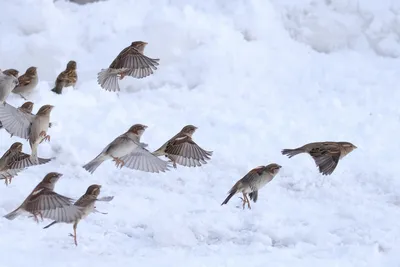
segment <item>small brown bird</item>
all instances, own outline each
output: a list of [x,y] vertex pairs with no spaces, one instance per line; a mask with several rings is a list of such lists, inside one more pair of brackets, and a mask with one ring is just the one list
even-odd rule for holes
[[27,69],[25,73],[18,78],[19,85],[14,88],[12,92],[19,95],[26,100],[26,96],[30,94],[34,90],[38,83],[38,81],[37,68],[33,66]]
[[13,89],[19,84],[18,79],[18,71],[14,69],[9,69],[2,72],[0,72],[0,103],[4,105],[6,100]]
[[157,69],[159,59],[153,59],[148,57],[144,55],[144,49],[148,43],[141,41],[136,41],[131,43],[131,45],[122,50],[107,69],[102,69],[98,74],[98,82],[102,88],[108,91],[120,91],[120,90],[117,78],[122,79],[126,76],[130,76],[138,79],[146,77],[154,73],[152,71]]
[[164,155],[172,161],[174,169],[177,164],[184,166],[191,167],[201,166],[201,164],[207,164],[206,160],[210,159],[212,155],[213,151],[207,151],[199,147],[192,139],[192,135],[198,128],[192,125],[186,125],[181,131],[169,140],[157,150],[152,153],[157,156]]
[[[99,198],[98,197],[100,193],[101,185],[94,184],[90,186],[89,186],[85,194],[80,197],[74,204],[76,206],[81,207],[83,208],[83,212],[82,217],[79,218],[73,222],[73,234],[69,234],[74,238],[74,242],[77,247],[77,236],[76,231],[79,221],[87,217],[90,213],[95,212],[105,214],[107,213],[103,213],[96,210],[95,203],[97,201],[102,201],[109,202],[115,197],[111,196],[110,196]],[[44,229],[46,229],[59,222],[55,221],[53,221],[53,222],[43,228]]]
[[52,91],[58,94],[62,94],[62,90],[64,87],[75,86],[78,78],[77,76],[76,67],[77,69],[77,64],[76,62],[71,60],[72,61],[69,61],[66,67],[66,70],[62,71],[58,76],[55,83],[55,87],[50,91]]
[[144,147],[148,146],[144,143],[140,143],[140,139],[147,126],[140,124],[135,124],[126,132],[115,139],[108,145],[103,150],[98,156],[82,167],[91,173],[93,173],[105,160],[112,159],[116,162],[116,166],[121,168],[124,166],[128,168],[142,171],[156,173],[168,171],[169,163],[160,159],[152,154]]
[[37,148],[40,143],[45,140],[50,141],[50,137],[47,133],[50,123],[50,114],[54,106],[50,105],[45,105],[41,107],[35,115],[30,114],[25,112],[24,110],[18,109],[6,103],[6,105],[0,105],[0,120],[4,128],[11,134],[25,139],[29,139],[29,141],[32,151],[32,157],[37,159]]
[[243,203],[243,210],[245,207],[246,202],[249,209],[251,209],[250,202],[247,196],[248,193],[251,201],[252,199],[255,204],[258,198],[258,190],[259,190],[272,180],[279,171],[281,167],[280,165],[273,163],[266,166],[260,166],[251,170],[230,189],[228,197],[224,200],[221,206],[228,203],[228,202],[235,194],[240,193],[244,194],[242,199]]
[[298,148],[292,149],[283,149],[281,154],[286,155],[290,158],[298,154],[304,153],[308,153],[314,160],[316,164],[319,168],[319,172],[324,175],[328,175],[332,174],[338,164],[339,160],[341,159],[358,147],[348,142],[333,142],[327,141],[325,142],[318,142],[310,143]]
[[38,162],[37,160],[31,158],[31,156],[22,152],[23,145],[19,142],[14,142],[10,147],[3,155],[0,159],[0,179],[5,179],[5,184],[7,185],[11,183],[12,178],[18,174],[21,171],[31,166],[45,164],[52,160],[49,159],[38,158]]
[[[16,109],[18,109],[22,112],[29,114],[31,114],[33,107],[33,103],[28,101],[29,102],[26,102],[18,108]],[[0,129],[4,127],[3,126],[0,120]],[[5,103],[5,105],[10,105],[7,103]],[[13,136],[12,134],[11,137]]]
[[4,217],[10,220],[14,219],[22,213],[27,212],[32,214],[36,222],[39,222],[38,215],[43,221],[43,218],[51,219],[60,222],[71,223],[82,217],[83,213],[83,208],[78,206],[73,205],[73,199],[66,197],[54,192],[54,188],[56,183],[63,174],[52,172],[46,175],[43,179],[17,209],[6,215]]

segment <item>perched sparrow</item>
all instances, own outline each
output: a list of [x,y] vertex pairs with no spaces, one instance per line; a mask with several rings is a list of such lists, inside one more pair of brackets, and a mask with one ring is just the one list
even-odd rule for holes
[[65,87],[73,86],[74,87],[77,81],[77,75],[76,71],[77,65],[75,61],[69,61],[67,65],[65,70],[59,74],[57,78],[55,83],[55,87],[50,91],[52,91],[58,94],[62,94],[62,89]]
[[157,69],[159,59],[153,59],[148,57],[143,54],[144,49],[147,44],[148,43],[140,41],[136,41],[131,43],[131,45],[122,50],[119,54],[114,60],[111,64],[108,69],[102,69],[98,74],[98,82],[102,88],[108,91],[120,91],[117,78],[122,79],[126,76],[130,76],[138,79],[146,77],[154,73],[152,71]]
[[281,167],[280,165],[273,163],[266,166],[260,166],[251,170],[230,189],[228,197],[224,201],[221,205],[227,204],[230,199],[237,193],[242,193],[244,198],[241,198],[243,202],[243,210],[245,207],[246,202],[249,209],[251,209],[250,202],[246,194],[249,194],[250,200],[253,200],[254,204],[258,198],[258,190],[259,190],[272,180],[279,171]]
[[83,213],[82,207],[73,205],[73,199],[66,197],[54,192],[54,188],[56,183],[63,174],[52,172],[46,175],[43,179],[34,189],[31,193],[17,209],[6,215],[4,217],[10,220],[14,219],[22,213],[27,212],[33,215],[36,222],[39,222],[38,217],[52,219],[61,222],[71,223],[82,217]]
[[19,85],[14,88],[12,92],[19,95],[26,100],[25,96],[31,93],[37,85],[38,83],[37,68],[35,67],[31,67],[26,70],[25,74],[21,75],[18,79]]
[[18,71],[13,69],[9,69],[2,72],[0,72],[0,103],[5,104],[5,102],[7,98],[13,89],[19,84],[17,76],[18,76]]
[[173,162],[173,167],[176,168],[176,163],[183,166],[192,167],[201,166],[201,164],[206,164],[206,160],[209,160],[213,152],[204,150],[197,145],[192,139],[192,135],[196,130],[198,128],[192,125],[186,125],[182,130],[163,145],[160,148],[153,152],[154,155],[159,156],[165,155],[168,158]]
[[6,103],[6,105],[0,105],[0,120],[4,128],[11,134],[25,139],[29,139],[29,141],[32,151],[32,157],[37,159],[37,148],[40,143],[45,140],[50,141],[50,136],[46,133],[49,127],[50,121],[50,113],[55,106],[49,105],[45,105],[40,108],[36,115],[33,115],[24,111],[19,108],[18,109]]
[[[109,202],[115,197],[111,196],[99,198],[98,197],[100,193],[101,185],[94,184],[94,185],[89,186],[85,194],[80,197],[74,204],[76,206],[81,207],[83,208],[83,212],[82,217],[79,218],[74,221],[73,228],[74,234],[70,234],[74,239],[75,245],[77,245],[77,236],[76,231],[79,221],[87,217],[90,213],[95,212],[100,212],[96,210],[95,203],[97,201],[104,201]],[[57,221],[53,221],[53,222],[43,228],[44,229],[46,229],[57,223]],[[101,214],[105,214],[107,213],[103,213]]]
[[22,152],[23,145],[19,142],[14,142],[11,146],[3,155],[0,159],[0,179],[5,179],[6,185],[10,184],[13,177],[17,175],[18,173],[26,168],[31,166],[44,164],[52,160],[49,159],[38,158],[38,162],[29,155]]
[[298,148],[294,149],[283,149],[281,154],[286,155],[290,158],[298,154],[303,153],[307,153],[311,155],[319,169],[320,173],[324,175],[328,175],[332,174],[338,164],[339,160],[341,159],[352,151],[358,147],[348,142],[330,142],[320,142],[310,143]]
[[118,137],[107,146],[103,150],[95,159],[83,166],[88,171],[92,173],[96,170],[98,166],[106,160],[111,159],[116,162],[116,166],[121,168],[124,166],[128,168],[152,173],[165,172],[169,166],[168,162],[162,160],[152,154],[145,148],[146,144],[140,143],[140,139],[147,126],[140,124],[135,124],[126,132]]

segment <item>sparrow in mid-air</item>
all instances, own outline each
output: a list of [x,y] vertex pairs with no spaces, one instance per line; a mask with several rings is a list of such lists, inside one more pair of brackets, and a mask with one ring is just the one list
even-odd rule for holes
[[28,139],[32,150],[32,154],[30,155],[34,158],[37,158],[37,148],[40,143],[45,140],[50,141],[50,137],[47,133],[50,123],[50,114],[54,106],[50,105],[45,105],[41,107],[35,115],[30,114],[19,108],[16,108],[6,103],[6,105],[0,105],[0,120],[4,128],[11,134],[19,137],[24,139]]
[[292,149],[283,149],[281,154],[286,155],[290,158],[298,154],[304,153],[308,153],[314,160],[316,164],[319,168],[319,172],[324,175],[328,175],[332,174],[338,164],[339,160],[341,159],[358,147],[348,142],[333,142],[327,141],[325,142],[318,142],[310,143],[298,148]]
[[52,160],[50,159],[38,158],[38,162],[29,155],[22,152],[23,145],[19,142],[14,142],[10,147],[3,155],[0,159],[0,179],[5,179],[5,184],[7,185],[11,183],[12,178],[18,174],[18,173],[26,168],[31,166],[44,164]]
[[35,88],[37,86],[38,82],[37,68],[33,66],[27,69],[25,73],[19,77],[18,78],[19,85],[15,87],[12,91],[14,93],[19,95],[26,100],[26,96],[30,94]]
[[9,69],[2,72],[0,72],[0,103],[4,105],[7,98],[13,89],[19,84],[18,79],[18,71],[14,69]]
[[36,222],[39,222],[39,215],[41,219],[46,218],[60,222],[71,223],[81,218],[84,212],[82,207],[74,205],[72,199],[61,195],[55,192],[54,189],[56,183],[63,174],[52,172],[46,175],[43,179],[33,190],[18,208],[6,215],[4,217],[10,220],[14,219],[24,212],[27,212],[32,214]]
[[[83,211],[82,217],[79,218],[74,221],[73,222],[73,231],[74,233],[70,235],[74,238],[74,242],[77,247],[77,236],[76,231],[79,221],[87,217],[90,213],[95,212],[100,212],[96,210],[95,203],[97,201],[103,201],[108,202],[110,201],[115,197],[111,196],[104,197],[98,198],[98,197],[100,193],[101,185],[94,184],[90,186],[87,189],[86,193],[79,198],[74,204],[75,206],[82,207]],[[43,228],[44,229],[46,229],[59,222],[57,221],[53,221],[53,222]],[[107,213],[103,213],[101,214],[105,214]]]
[[242,193],[244,198],[241,198],[243,202],[243,210],[245,207],[246,202],[249,209],[251,209],[250,202],[247,196],[248,193],[251,201],[252,199],[255,204],[258,198],[258,190],[259,190],[272,180],[279,171],[281,167],[280,165],[273,163],[266,166],[260,166],[251,170],[230,189],[228,197],[225,199],[221,205],[227,204],[230,199],[237,193]]
[[59,74],[55,82],[55,86],[51,91],[58,94],[62,94],[62,91],[64,87],[75,86],[77,82],[78,77],[77,76],[76,67],[77,69],[77,64],[76,62],[71,60],[67,64],[66,69]]
[[146,149],[147,144],[140,143],[140,139],[147,126],[140,124],[135,124],[126,132],[118,137],[103,149],[103,151],[94,159],[82,167],[91,173],[93,173],[105,160],[112,159],[116,162],[116,166],[121,168],[124,166],[128,168],[153,173],[164,172],[168,170],[169,164],[168,162],[162,160],[155,156]]
[[162,156],[164,155],[172,161],[174,169],[176,168],[176,164],[189,167],[193,167],[200,166],[207,163],[206,161],[210,159],[213,152],[204,150],[195,143],[192,138],[193,133],[198,129],[192,125],[188,125],[183,127],[181,131],[169,140],[158,149],[152,153],[157,156]]
[[148,43],[141,41],[136,41],[131,43],[131,45],[122,50],[107,69],[102,69],[98,74],[98,82],[102,88],[108,91],[120,91],[118,80],[118,75],[120,80],[126,76],[130,76],[138,79],[146,77],[154,73],[152,71],[157,69],[159,59],[153,59],[148,57],[144,55],[144,49]]

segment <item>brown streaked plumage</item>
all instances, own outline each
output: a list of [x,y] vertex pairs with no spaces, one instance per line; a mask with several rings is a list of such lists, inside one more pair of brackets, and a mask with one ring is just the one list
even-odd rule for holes
[[268,183],[272,180],[279,171],[281,166],[275,163],[273,163],[265,166],[260,166],[251,170],[230,189],[228,197],[222,202],[221,206],[228,203],[233,196],[238,193],[242,193],[243,197],[241,198],[243,203],[243,210],[245,207],[246,202],[249,209],[251,209],[250,202],[247,196],[248,193],[251,201],[252,199],[255,204],[258,198],[258,191]]
[[0,159],[0,180],[5,178],[5,183],[6,185],[10,184],[13,177],[23,170],[31,166],[45,164],[52,160],[49,159],[38,158],[38,160],[30,158],[31,156],[22,152],[23,145],[19,142],[14,142],[10,147],[3,155]]
[[50,105],[45,105],[40,108],[36,115],[33,115],[22,110],[14,107],[6,103],[4,106],[0,105],[0,120],[4,128],[11,134],[25,139],[29,139],[29,141],[32,151],[32,157],[37,159],[37,148],[40,143],[45,140],[50,141],[50,136],[46,134],[50,124],[50,114],[54,106]]
[[159,59],[153,59],[148,57],[144,55],[144,49],[148,43],[141,41],[136,41],[131,43],[131,45],[122,50],[107,69],[102,69],[98,74],[98,82],[102,88],[108,91],[120,91],[118,80],[119,75],[119,79],[123,79],[125,76],[129,76],[140,79],[148,76],[154,73],[152,71],[157,69]]
[[75,61],[71,60],[72,61],[69,61],[66,67],[66,70],[62,71],[58,76],[55,83],[55,87],[50,91],[52,91],[58,94],[62,94],[62,91],[64,87],[75,86],[77,82],[78,77],[76,72],[77,64]]
[[331,175],[337,166],[340,159],[341,159],[358,147],[348,142],[335,142],[327,141],[325,142],[318,142],[310,143],[298,148],[292,149],[283,149],[281,154],[286,155],[290,158],[296,155],[303,153],[308,153],[314,160],[318,168],[320,173],[324,175]]
[[[90,213],[95,212],[100,212],[96,210],[95,203],[97,201],[102,201],[109,202],[115,197],[111,196],[110,196],[99,198],[98,197],[100,193],[101,185],[93,184],[87,188],[87,190],[84,195],[81,196],[74,204],[75,206],[82,207],[83,211],[83,213],[81,217],[77,219],[73,222],[73,234],[69,234],[74,238],[74,242],[77,247],[77,235],[76,231],[79,221],[87,217]],[[55,221],[53,221],[53,222],[43,228],[44,229],[46,229],[59,222]],[[105,214],[107,213],[103,213],[101,214]]]
[[18,79],[18,71],[14,69],[9,69],[2,72],[0,72],[0,103],[4,105],[6,104],[6,100],[13,89],[19,84]]
[[33,215],[36,222],[39,222],[38,215],[41,219],[46,218],[62,222],[70,223],[75,221],[82,216],[84,208],[73,205],[73,199],[66,197],[54,192],[55,185],[62,175],[62,174],[56,172],[52,172],[47,174],[28,196],[18,208],[6,215],[4,217],[10,220],[14,219],[22,213],[27,212]]
[[15,87],[12,91],[14,93],[19,95],[23,98],[26,99],[27,94],[28,95],[34,90],[38,83],[37,68],[33,66],[27,69],[25,73],[18,78],[19,84],[19,85]]
[[165,156],[171,160],[173,164],[174,168],[176,168],[176,164],[189,167],[193,167],[200,166],[207,163],[206,161],[211,159],[213,152],[204,150],[195,143],[192,138],[193,133],[197,130],[197,127],[190,125],[186,125],[181,131],[169,140],[158,149],[152,153],[157,156]]
[[116,162],[116,166],[121,168],[124,166],[128,168],[147,172],[158,173],[167,171],[169,167],[169,163],[160,159],[151,153],[144,147],[148,146],[139,141],[147,126],[140,124],[135,124],[126,132],[115,139],[108,145],[103,150],[98,156],[82,167],[91,173],[93,173],[105,160],[112,159]]

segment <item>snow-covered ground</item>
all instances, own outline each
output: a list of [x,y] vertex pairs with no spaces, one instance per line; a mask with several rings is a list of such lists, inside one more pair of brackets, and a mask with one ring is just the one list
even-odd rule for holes
[[[23,72],[31,65],[37,66],[40,80],[36,93],[31,98],[35,104],[34,113],[43,103],[56,106],[50,119],[58,124],[50,129],[51,142],[39,146],[40,157],[58,157],[49,164],[31,168],[19,174],[8,187],[0,186],[0,213],[4,215],[19,205],[46,173],[56,171],[64,174],[56,186],[57,192],[76,198],[83,194],[90,183],[102,184],[102,196],[115,195],[111,203],[98,203],[97,208],[108,215],[92,214],[78,225],[78,248],[68,235],[72,230],[72,225],[60,224],[42,231],[48,220],[38,225],[30,218],[20,217],[11,222],[0,217],[0,267],[29,266],[127,266],[216,267],[297,266],[384,267],[400,266],[400,178],[398,172],[400,117],[400,1],[313,0],[228,0],[110,0],[82,6],[61,1],[43,0],[13,0],[1,2],[0,39],[0,69],[15,68]],[[179,168],[163,174],[152,174],[126,169],[117,170],[111,162],[105,162],[92,176],[81,167],[99,153],[108,143],[135,123],[143,123],[149,126],[142,139],[153,151],[188,123],[199,127],[193,138],[203,149],[215,151],[212,160],[201,168]],[[102,90],[96,83],[97,71],[108,66],[119,52],[136,39],[149,42],[144,54],[160,60],[160,66],[154,75],[142,80],[127,78],[122,81],[120,95]],[[309,141],[346,140],[359,147],[340,162],[332,176],[322,178],[309,155],[303,155],[289,159],[280,154],[281,149],[297,147]],[[227,206],[220,206],[231,186],[251,168],[275,162],[283,166],[277,177],[260,192],[259,200],[249,211],[238,208],[240,200],[235,196]],[[75,91],[71,87],[61,96],[50,92],[57,75],[71,59],[77,61],[79,80]],[[0,132],[0,153],[19,138]],[[22,98],[11,96],[8,101],[16,106],[23,103]],[[23,141],[25,152],[30,153],[28,142]]]

